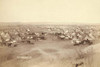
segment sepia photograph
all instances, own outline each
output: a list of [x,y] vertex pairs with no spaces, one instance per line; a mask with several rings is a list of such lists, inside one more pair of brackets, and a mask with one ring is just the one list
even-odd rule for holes
[[100,67],[100,0],[0,0],[0,67]]

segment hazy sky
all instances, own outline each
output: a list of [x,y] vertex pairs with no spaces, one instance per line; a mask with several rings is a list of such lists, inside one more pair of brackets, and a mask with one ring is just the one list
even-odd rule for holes
[[27,23],[31,23],[33,22],[35,24],[41,23],[42,24],[70,24],[72,23],[77,24],[75,23],[84,24],[86,23],[91,24],[100,23],[100,0],[0,0],[0,22],[16,22]]

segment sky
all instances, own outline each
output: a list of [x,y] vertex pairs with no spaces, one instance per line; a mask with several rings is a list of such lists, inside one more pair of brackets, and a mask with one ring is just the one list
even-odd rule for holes
[[100,0],[0,0],[0,22],[10,23],[13,22],[11,23],[15,23],[19,22],[17,23],[32,24],[30,23],[35,24],[100,24]]

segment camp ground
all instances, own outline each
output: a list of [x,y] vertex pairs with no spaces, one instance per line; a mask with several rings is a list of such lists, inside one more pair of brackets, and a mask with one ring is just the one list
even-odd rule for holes
[[98,67],[100,66],[99,64],[100,58],[99,60],[100,54],[99,56],[100,50],[99,52],[100,40],[100,26],[98,25],[20,25],[22,24],[16,25],[9,25],[5,24],[0,26],[0,67]]

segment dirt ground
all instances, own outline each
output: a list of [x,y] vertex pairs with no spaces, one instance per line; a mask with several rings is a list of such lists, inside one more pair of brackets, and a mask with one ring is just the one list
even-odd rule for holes
[[[87,46],[73,46],[70,41],[63,40],[65,41],[59,40],[55,40],[50,39],[46,40],[41,40],[34,43],[36,44],[31,44],[21,43],[16,47],[11,47],[1,46],[0,49],[0,67],[75,67],[75,64],[79,62],[84,60],[85,63],[82,65],[78,67],[98,67],[100,66],[99,62],[100,62],[99,56],[100,58],[100,44],[89,46],[85,45]],[[82,49],[84,52],[91,48],[92,47],[93,49],[93,54],[94,55],[90,54],[92,56],[89,56],[88,61],[85,57],[85,59],[75,60],[78,56],[79,53],[78,53],[77,49]],[[80,50],[79,52],[81,52]]]

